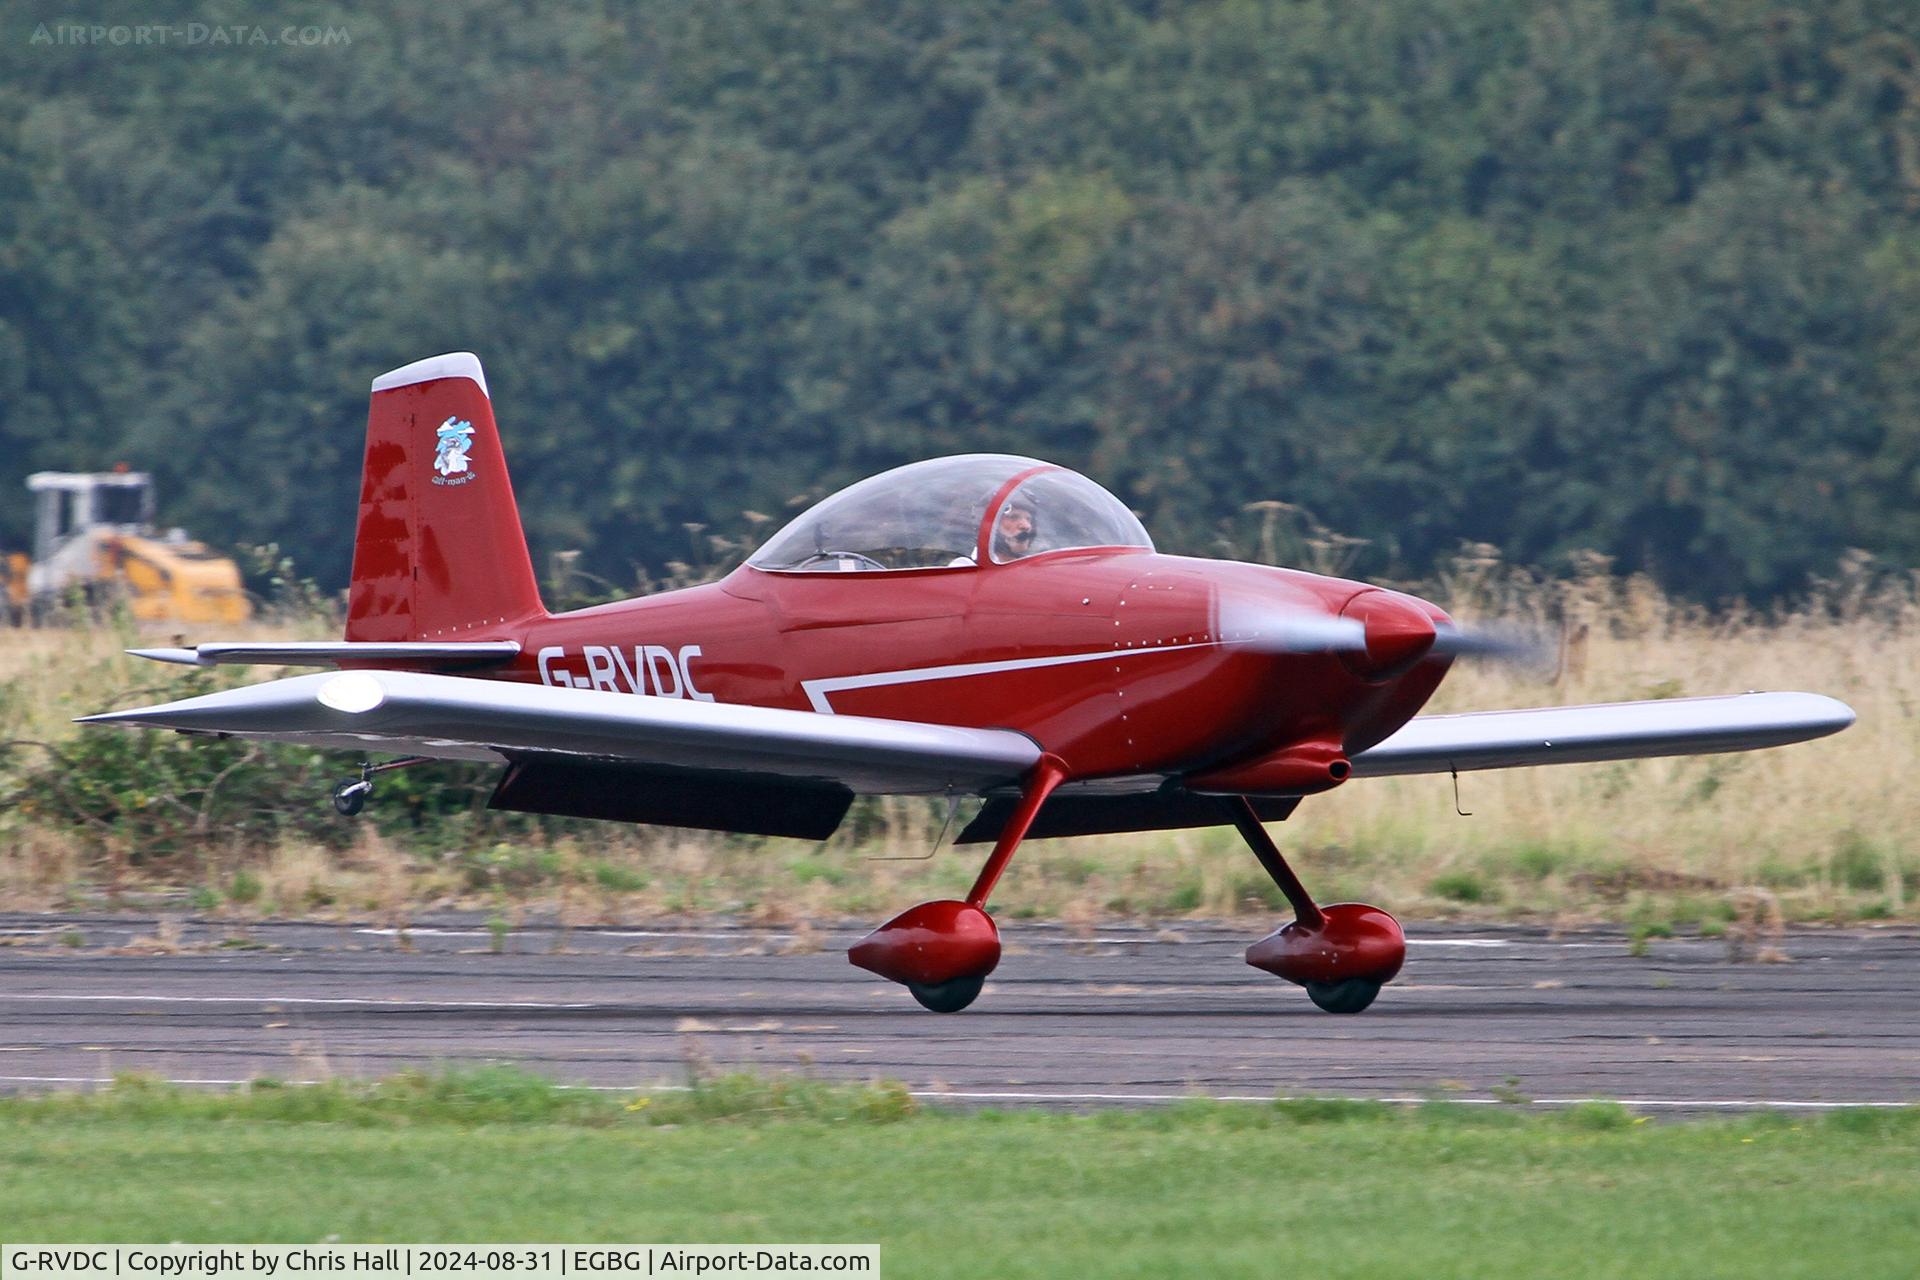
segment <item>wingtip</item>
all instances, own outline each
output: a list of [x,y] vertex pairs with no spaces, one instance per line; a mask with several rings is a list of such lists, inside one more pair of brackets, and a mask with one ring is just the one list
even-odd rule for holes
[[1826,695],[1809,695],[1819,699],[1829,710],[1832,726],[1832,732],[1837,732],[1852,726],[1858,719],[1857,713],[1850,705],[1839,699]]
[[1858,718],[1856,710],[1845,702],[1826,694],[1793,690],[1750,690],[1743,696],[1760,700],[1774,708],[1776,714],[1798,726],[1802,732],[1801,741],[1816,739],[1841,732],[1855,724]]
[[159,647],[157,648],[131,648],[124,651],[129,655],[149,660],[180,665],[197,666],[209,665],[201,659],[197,649],[174,647]]
[[143,708],[127,711],[104,712],[76,718],[71,723],[84,724],[139,723],[146,718],[142,713],[151,708]]

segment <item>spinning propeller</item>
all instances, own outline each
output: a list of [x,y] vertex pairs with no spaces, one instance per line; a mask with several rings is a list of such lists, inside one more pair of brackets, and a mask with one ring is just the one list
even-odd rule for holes
[[1466,627],[1450,622],[1436,622],[1415,600],[1392,592],[1373,590],[1358,593],[1336,617],[1276,601],[1221,596],[1219,624],[1221,639],[1272,654],[1336,654],[1355,673],[1367,678],[1382,678],[1399,673],[1425,657],[1473,658],[1538,669],[1552,667],[1556,646],[1540,630],[1508,624],[1492,624]]

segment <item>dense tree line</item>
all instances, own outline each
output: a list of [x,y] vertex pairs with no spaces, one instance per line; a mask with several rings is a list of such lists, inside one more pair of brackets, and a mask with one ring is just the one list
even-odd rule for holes
[[[0,494],[0,544],[25,543],[24,474],[126,461],[160,474],[164,516],[224,544],[276,541],[326,584],[345,581],[368,379],[420,354],[473,348],[485,359],[536,553],[582,548],[588,568],[620,583],[704,553],[707,537],[760,535],[794,503],[882,467],[943,452],[1033,452],[1085,470],[1137,507],[1165,549],[1204,553],[1247,529],[1246,504],[1279,498],[1366,542],[1355,571],[1412,576],[1472,539],[1531,563],[1594,547],[1699,599],[1789,592],[1852,546],[1912,566],[1920,549],[1920,10],[1902,0],[1400,0],[1078,0],[819,0],[789,5],[683,0],[562,10],[478,0],[304,8],[270,22],[340,27],[350,43],[135,46],[57,36],[70,14],[39,0],[10,7],[0,39]],[[238,4],[203,21],[261,22]]]

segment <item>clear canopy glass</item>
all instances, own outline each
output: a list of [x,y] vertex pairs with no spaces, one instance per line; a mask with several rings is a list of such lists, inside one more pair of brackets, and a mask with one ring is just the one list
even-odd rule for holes
[[[1066,547],[1109,546],[1152,547],[1144,528],[1118,500],[1086,478],[1031,458],[977,453],[910,464],[864,480],[822,501],[781,530],[747,562],[758,570],[794,572],[845,572],[974,567],[980,536],[994,498],[1011,480],[1031,472],[994,514],[996,529],[989,551],[996,563]],[[1006,512],[1016,505],[1026,512],[1027,537],[1005,538],[998,526],[1023,523]]]
[[1055,467],[1033,475],[1021,482],[999,507],[988,550],[996,564],[1052,551],[1094,547],[1138,547],[1152,550],[1151,539],[1137,518],[1105,489],[1077,473]]

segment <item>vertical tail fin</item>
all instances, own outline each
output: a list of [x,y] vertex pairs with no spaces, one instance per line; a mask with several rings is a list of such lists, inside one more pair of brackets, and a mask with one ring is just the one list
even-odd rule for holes
[[345,639],[383,642],[465,638],[482,639],[506,625],[544,612],[504,461],[482,367],[476,355],[462,352],[432,357],[386,373],[373,382]]

